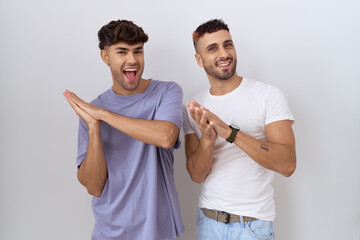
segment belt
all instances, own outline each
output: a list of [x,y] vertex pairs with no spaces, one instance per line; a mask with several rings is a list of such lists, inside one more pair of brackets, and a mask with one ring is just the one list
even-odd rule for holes
[[[239,215],[236,215],[228,213],[223,211],[211,210],[203,208],[201,208],[204,214],[204,215],[217,221],[225,223],[234,222],[241,222],[241,219]],[[257,220],[256,218],[251,217],[243,216],[243,219],[244,223]]]

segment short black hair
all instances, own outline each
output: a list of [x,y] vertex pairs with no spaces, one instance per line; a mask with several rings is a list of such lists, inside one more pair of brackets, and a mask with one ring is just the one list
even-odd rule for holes
[[131,21],[125,20],[118,20],[116,21],[112,21],[102,27],[98,32],[99,43],[99,47],[102,51],[105,46],[110,46],[121,41],[126,43],[132,45],[139,43],[144,43],[148,41],[148,35],[144,32],[142,28],[138,26]]
[[196,44],[199,39],[207,33],[212,33],[216,32],[220,30],[225,30],[229,32],[230,32],[228,26],[224,22],[222,19],[212,19],[204,23],[197,27],[197,28],[193,33],[192,38],[193,36],[193,43],[195,48],[196,48]]

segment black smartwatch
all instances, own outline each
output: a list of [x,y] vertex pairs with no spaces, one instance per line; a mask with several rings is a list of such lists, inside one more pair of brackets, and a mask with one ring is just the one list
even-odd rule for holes
[[230,135],[226,140],[227,142],[232,143],[235,141],[236,134],[238,133],[240,129],[237,125],[231,124],[230,127],[232,131]]

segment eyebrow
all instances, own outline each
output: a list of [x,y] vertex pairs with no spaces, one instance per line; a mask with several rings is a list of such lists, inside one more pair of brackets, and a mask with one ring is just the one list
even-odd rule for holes
[[[129,48],[121,47],[117,47],[116,50],[126,50],[124,51],[129,50]],[[138,46],[140,47],[135,48],[135,50],[139,50],[143,49],[143,46]]]
[[[209,48],[218,46],[218,44],[217,43],[213,43],[209,45],[205,48],[208,49],[209,49]],[[224,44],[229,43],[232,42],[230,43],[234,42],[230,39],[226,40],[222,43]]]
[[118,50],[130,50],[128,48],[120,47],[115,48]]
[[234,42],[230,39],[223,42],[226,43],[224,44],[231,42],[231,43]]
[[205,48],[208,49],[212,47],[218,46],[218,44],[217,43],[213,43],[209,45]]

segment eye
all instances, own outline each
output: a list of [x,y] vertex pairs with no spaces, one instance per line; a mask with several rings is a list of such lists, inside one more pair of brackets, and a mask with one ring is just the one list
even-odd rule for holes
[[216,51],[216,47],[211,47],[207,49],[209,50],[207,51],[211,52],[215,52]]
[[226,43],[225,46],[226,48],[230,48],[233,47],[233,43]]
[[120,51],[116,53],[123,55],[127,53],[124,51]]
[[136,52],[135,50],[135,54],[142,54],[142,51],[141,50],[137,50]]

